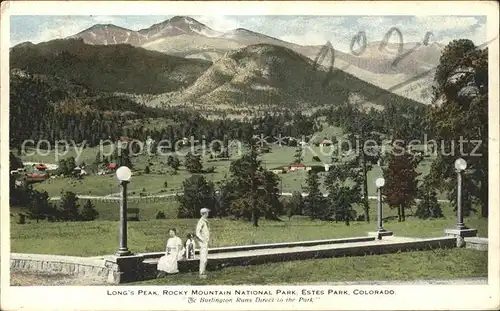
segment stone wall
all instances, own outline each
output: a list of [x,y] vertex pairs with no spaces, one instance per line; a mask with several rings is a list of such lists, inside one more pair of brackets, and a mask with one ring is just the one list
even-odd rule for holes
[[[314,241],[291,243],[281,243],[252,246],[229,247],[212,250],[207,269],[212,270],[230,266],[241,266],[293,260],[300,260],[318,258],[328,258],[350,256],[359,256],[391,253],[438,248],[451,248],[456,247],[456,237],[443,237],[424,239],[402,239],[376,240],[372,237],[338,239],[324,242]],[[21,271],[31,271],[68,274],[84,278],[98,279],[110,283],[126,283],[155,278],[157,260],[163,253],[138,254],[120,257],[113,256],[95,257],[76,257],[66,256],[12,253],[11,258],[11,269]],[[179,261],[179,271],[184,272],[197,270],[199,262],[198,258],[190,260]]]
[[10,269],[14,271],[42,272],[51,273],[58,273],[76,276],[82,278],[87,278],[95,280],[101,280],[105,282],[115,282],[116,275],[118,272],[118,268],[116,265],[107,263],[103,258],[91,258],[67,256],[52,255],[11,253],[10,262]]

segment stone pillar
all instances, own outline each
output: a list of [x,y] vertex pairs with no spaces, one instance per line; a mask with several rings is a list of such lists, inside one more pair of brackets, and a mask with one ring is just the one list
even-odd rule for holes
[[118,250],[116,254],[118,256],[125,256],[132,255],[127,246],[127,187],[128,181],[121,181],[120,184],[121,188],[120,199],[120,245]]

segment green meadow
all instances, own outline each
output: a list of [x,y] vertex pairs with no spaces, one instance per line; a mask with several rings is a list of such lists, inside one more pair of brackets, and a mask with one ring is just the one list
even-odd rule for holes
[[264,285],[272,285],[287,284],[291,285],[304,284],[327,284],[333,282],[377,281],[407,281],[437,279],[446,279],[484,277],[488,276],[488,253],[467,249],[434,249],[436,250],[407,252],[382,255],[370,255],[358,257],[346,257],[272,263],[255,266],[239,267],[228,267],[221,270],[210,271],[208,279],[200,279],[196,272],[171,275],[167,277],[128,284],[131,285],[243,285],[247,284]]
[[[192,175],[182,165],[176,173],[166,165],[167,156],[141,154],[132,158],[134,174],[129,187],[130,195],[154,195],[168,193],[174,193],[182,191],[182,182]],[[37,190],[47,191],[50,196],[60,196],[61,191],[70,191],[84,195],[103,196],[119,192],[118,184],[114,175],[96,175],[91,173],[82,180],[76,181],[72,179],[57,177],[34,185]],[[271,145],[271,152],[261,154],[260,158],[263,166],[268,169],[281,169],[293,162],[297,147]],[[93,162],[100,147],[95,147],[76,150],[71,148],[64,156],[60,156],[53,152],[44,156],[22,156],[24,162],[40,162],[57,164],[57,159],[75,156],[78,164],[84,163],[89,164]],[[203,174],[206,179],[215,183],[224,180],[229,174],[230,162],[240,157],[247,150],[234,148],[231,160],[220,160],[210,159],[208,152],[202,155],[204,169],[213,167],[215,172]],[[319,166],[323,167],[323,163],[330,163],[333,147],[323,147],[309,146],[304,149],[303,163],[309,166]],[[295,171],[284,174],[279,174],[280,180],[279,189],[283,192],[301,191],[305,185],[306,171]],[[427,174],[433,158],[424,158],[417,170],[422,174],[420,178]],[[368,173],[368,180],[373,181],[382,175],[381,167],[375,165]],[[368,182],[368,192],[370,196],[376,195],[376,188],[373,182]],[[182,162],[189,149],[184,149],[179,152],[178,157]],[[313,157],[318,156],[321,162],[314,162]],[[445,200],[445,195],[439,192],[438,197]],[[150,173],[146,174],[144,170],[149,165]],[[104,152],[109,152],[109,148],[104,147]],[[319,174],[323,180],[325,172]],[[326,191],[322,184],[321,190]]]
[[[51,222],[31,220],[22,225],[16,223],[18,208],[11,210],[11,252],[54,254],[81,256],[94,256],[114,253],[118,245],[119,215],[119,201],[109,202],[94,201],[100,215],[98,220],[87,222]],[[293,241],[363,236],[376,229],[376,214],[375,201],[372,201],[370,211],[372,221],[370,223],[354,221],[348,226],[342,222],[311,220],[305,216],[282,217],[281,221],[261,220],[257,229],[246,221],[215,218],[211,219],[211,238],[213,247]],[[195,229],[197,219],[176,219],[177,203],[173,198],[154,202],[130,202],[129,207],[140,207],[140,221],[128,221],[128,241],[130,249],[134,252],[151,252],[163,250],[169,228],[177,228],[182,239]],[[456,217],[450,206],[442,204],[444,218],[431,220],[421,220],[410,215],[405,222],[399,222],[394,218],[396,211],[384,205],[385,228],[394,232],[394,236],[413,237],[435,237],[444,235],[444,229],[456,227]],[[488,237],[488,223],[486,219],[474,215],[466,218],[466,225],[478,229],[478,236]],[[165,212],[167,219],[154,219],[158,211]],[[356,208],[361,213],[361,207]]]

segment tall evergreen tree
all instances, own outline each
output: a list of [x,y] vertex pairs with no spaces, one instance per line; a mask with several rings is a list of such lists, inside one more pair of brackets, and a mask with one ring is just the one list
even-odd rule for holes
[[67,221],[76,221],[80,219],[79,208],[78,198],[75,193],[67,191],[67,192],[61,194],[61,198],[59,208],[60,218]]
[[87,200],[85,204],[82,209],[81,214],[81,219],[84,221],[91,221],[97,219],[99,213],[95,208],[94,204],[90,201],[92,200]]
[[217,215],[216,204],[216,197],[213,183],[206,180],[204,176],[198,175],[194,175],[183,181],[183,194],[177,197],[177,199],[180,204],[178,211],[178,218],[195,218],[200,217],[200,212],[201,208],[210,208],[212,217],[213,216]]
[[303,215],[304,211],[305,204],[304,199],[300,191],[294,191],[289,202],[289,206],[291,207],[293,216],[294,215]]
[[431,167],[430,175],[435,185],[441,189],[446,191],[446,186],[456,174],[454,170],[454,161],[460,156],[467,161],[468,178],[470,182],[468,191],[477,198],[481,206],[481,216],[488,217],[488,143],[489,139],[488,128],[489,121],[488,114],[488,49],[475,46],[471,40],[465,39],[451,41],[442,52],[434,79],[435,85],[433,92],[434,105],[429,110],[428,118],[433,139],[439,143],[437,157]]
[[361,183],[361,187],[363,195],[362,200],[365,221],[370,222],[369,213],[368,186],[368,173],[377,162],[380,157],[380,149],[382,142],[381,136],[377,131],[377,126],[369,114],[365,114],[363,106],[365,102],[363,98],[357,94],[350,94],[348,101],[350,105],[352,118],[344,125],[347,133],[347,139],[354,150],[355,158],[351,160],[353,164],[360,168],[358,172]]
[[203,165],[201,162],[201,156],[199,155],[194,155],[190,152],[189,151],[185,158],[185,162],[184,164],[187,170],[191,173],[201,173],[203,170]]
[[444,217],[442,211],[441,207],[437,199],[437,193],[433,188],[431,183],[426,179],[425,179],[418,191],[421,200],[418,202],[415,214],[418,218],[423,219],[436,218],[440,218]]
[[306,186],[303,190],[307,193],[307,197],[305,199],[305,214],[309,216],[311,219],[324,218],[325,214],[325,200],[322,193],[320,189],[321,182],[317,173],[312,170],[308,172],[306,180]]
[[294,163],[298,164],[303,162],[303,149],[301,145],[298,145],[294,156]]
[[32,219],[36,219],[37,223],[41,220],[45,219],[49,216],[55,216],[55,209],[49,200],[49,196],[47,192],[40,192],[33,189],[29,194],[28,213],[28,217]]
[[335,222],[342,221],[349,225],[350,221],[355,219],[356,214],[352,206],[364,202],[361,193],[362,175],[359,173],[363,170],[359,166],[359,162],[356,155],[353,159],[342,155],[339,149],[337,152],[333,154],[331,164],[325,180],[325,184],[329,194],[330,207],[329,214],[334,216]]
[[239,194],[238,198],[231,203],[231,212],[238,217],[245,217],[252,221],[253,225],[257,227],[260,216],[264,211],[265,207],[259,204],[258,195],[259,197],[258,188],[264,188],[264,183],[262,163],[258,158],[258,154],[256,150],[255,146],[251,146],[250,151],[239,159],[231,163],[230,167],[231,179],[234,183],[236,192]]
[[389,206],[398,209],[398,221],[405,221],[405,209],[414,204],[418,189],[417,184],[418,183],[417,178],[420,174],[415,171],[419,163],[417,160],[409,151],[405,143],[398,144],[394,141],[393,146],[393,151],[390,153],[388,167],[383,169],[383,174],[386,181],[385,185],[382,189],[382,192],[385,197],[385,201],[389,204]]
[[258,226],[259,219],[262,215],[267,219],[272,219],[277,220],[283,208],[279,198],[278,177],[274,174],[266,170],[262,167],[262,163],[258,158],[258,154],[255,147],[251,147],[249,152],[243,155],[240,159],[233,161],[230,166],[230,176],[224,188],[226,198],[230,203],[229,213],[237,218],[249,219],[254,226]]

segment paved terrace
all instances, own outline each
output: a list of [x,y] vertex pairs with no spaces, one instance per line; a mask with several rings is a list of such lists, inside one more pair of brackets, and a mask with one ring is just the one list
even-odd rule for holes
[[[213,248],[209,249],[208,262],[208,269],[211,270],[223,268],[229,266],[239,266],[318,258],[328,258],[350,256],[358,256],[393,253],[404,251],[422,250],[436,248],[456,248],[456,237],[447,236],[423,239],[392,236],[385,236],[380,240],[373,236],[365,236],[363,237],[283,243],[263,244]],[[159,258],[164,255],[164,252],[135,254],[131,256],[118,257],[112,256],[80,257],[58,256],[31,254],[11,254],[11,269],[19,271],[66,273],[82,277],[97,277],[103,281],[111,283],[124,283],[151,279],[156,277],[156,269]],[[198,251],[193,259],[179,261],[179,272],[197,271],[199,263]]]
[[[208,260],[208,269],[218,269],[230,266],[240,266],[297,260],[351,256],[359,256],[392,253],[400,251],[421,250],[433,248],[451,248],[456,246],[456,237],[444,237],[423,239],[389,236],[379,240],[374,237],[363,237],[344,239],[287,243],[267,244],[239,247],[220,248],[209,251]],[[143,264],[144,278],[153,278],[159,258],[164,253],[139,254],[144,257]],[[197,271],[200,258],[196,255],[194,259],[179,261],[179,268],[180,272]]]

